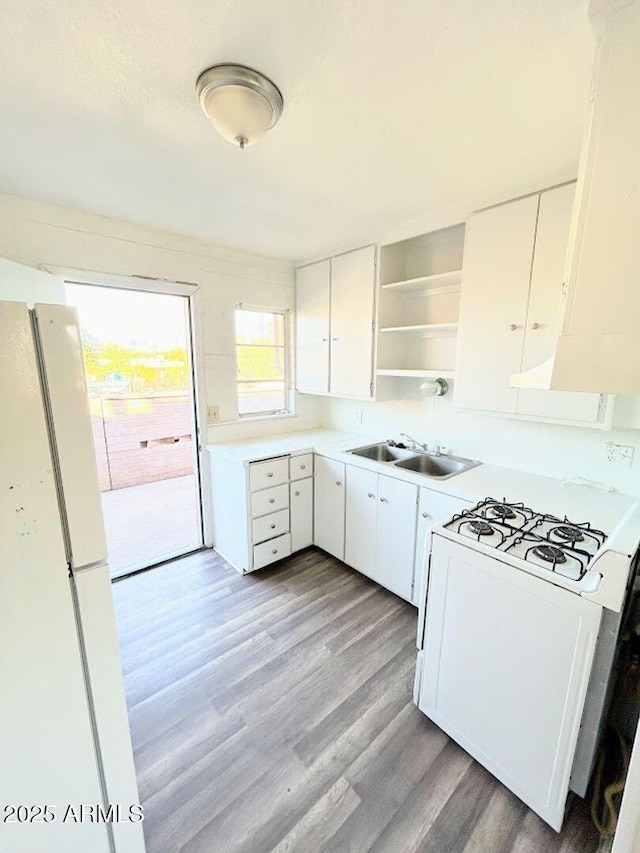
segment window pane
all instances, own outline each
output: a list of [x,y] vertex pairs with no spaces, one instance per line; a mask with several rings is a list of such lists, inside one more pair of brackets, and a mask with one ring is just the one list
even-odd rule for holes
[[235,313],[236,327],[236,346],[239,414],[243,415],[286,410],[286,378],[285,319],[284,314],[237,309]]
[[285,409],[285,392],[284,383],[266,383],[238,383],[238,394],[239,414],[246,414],[277,411]]

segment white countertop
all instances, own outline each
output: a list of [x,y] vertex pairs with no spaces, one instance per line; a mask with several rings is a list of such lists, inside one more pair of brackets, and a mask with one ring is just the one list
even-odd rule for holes
[[476,502],[488,496],[511,501],[522,501],[535,510],[569,518],[575,522],[589,522],[608,533],[630,507],[639,502],[639,498],[584,485],[564,484],[561,480],[494,465],[483,464],[445,480],[436,480],[392,465],[352,455],[349,450],[385,440],[375,436],[367,438],[324,429],[300,432],[208,445],[208,450],[214,455],[221,455],[240,464],[244,464],[285,454],[297,455],[310,452],[413,483],[421,487]]

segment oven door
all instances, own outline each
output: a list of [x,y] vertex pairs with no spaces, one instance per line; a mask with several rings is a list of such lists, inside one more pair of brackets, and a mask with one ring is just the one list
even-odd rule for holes
[[601,616],[601,606],[469,547],[437,536],[433,536],[419,703],[419,708],[556,830],[561,828],[578,733]]

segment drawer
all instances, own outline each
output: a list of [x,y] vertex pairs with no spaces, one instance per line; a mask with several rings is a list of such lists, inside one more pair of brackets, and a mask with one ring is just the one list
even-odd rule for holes
[[264,542],[253,547],[253,569],[258,569],[277,561],[291,554],[291,538],[289,532],[274,539]]
[[296,480],[312,476],[313,474],[313,454],[302,454],[304,455],[294,456],[290,458],[290,480]]
[[288,483],[250,494],[251,517],[254,518],[289,507],[289,490]]
[[277,512],[257,518],[252,521],[252,543],[259,543],[278,536],[289,531],[289,509],[284,509]]
[[249,472],[249,483],[251,492],[268,488],[288,481],[289,477],[289,457],[280,457],[275,459],[251,464]]

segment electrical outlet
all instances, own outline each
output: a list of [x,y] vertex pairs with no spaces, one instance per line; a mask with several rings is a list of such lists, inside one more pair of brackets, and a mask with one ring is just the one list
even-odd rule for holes
[[207,424],[209,425],[214,424],[219,422],[219,406],[207,406]]
[[355,419],[356,423],[361,424],[362,424],[363,420],[363,410],[362,408],[358,408],[355,412]]
[[603,455],[606,462],[621,467],[630,468],[632,464],[634,453],[634,446],[620,445],[610,441],[605,441]]

